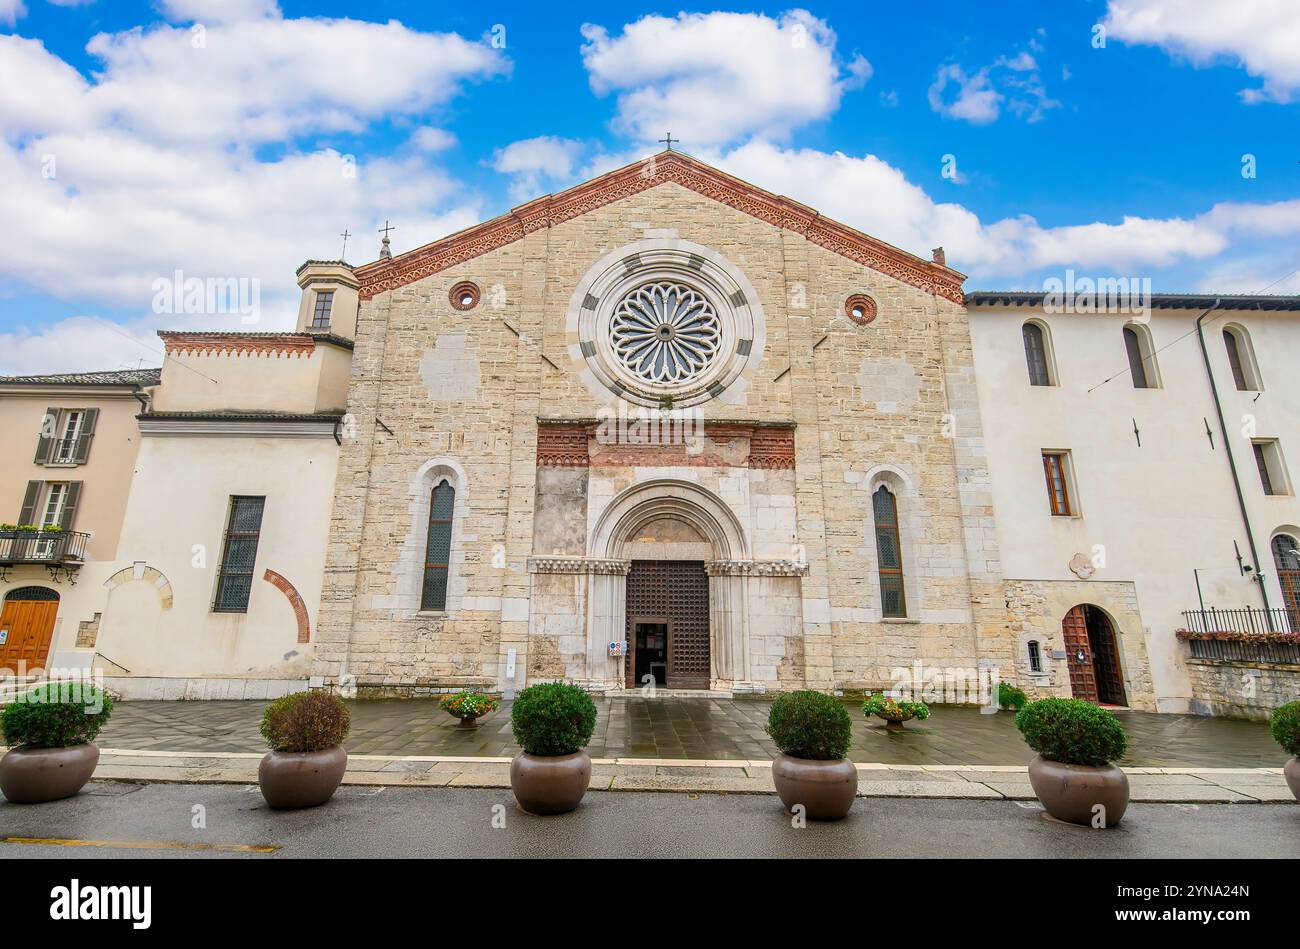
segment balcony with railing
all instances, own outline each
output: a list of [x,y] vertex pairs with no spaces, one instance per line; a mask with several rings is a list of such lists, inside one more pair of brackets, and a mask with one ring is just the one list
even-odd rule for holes
[[1222,609],[1207,607],[1183,612],[1183,627],[1176,631],[1177,638],[1188,643],[1191,658],[1234,662],[1262,662],[1300,665],[1300,612],[1287,608],[1238,608]]
[[0,568],[22,565],[43,565],[70,568],[79,566],[84,562],[86,548],[90,535],[84,532],[53,530],[23,530],[11,529],[0,529]]

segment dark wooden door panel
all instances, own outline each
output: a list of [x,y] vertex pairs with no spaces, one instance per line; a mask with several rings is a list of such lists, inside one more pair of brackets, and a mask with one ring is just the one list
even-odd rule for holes
[[646,617],[663,617],[667,618],[668,646],[666,678],[668,688],[708,688],[710,684],[709,579],[701,561],[646,561],[634,560],[628,573],[626,611],[628,619],[627,637],[631,647],[625,666],[625,680],[628,687],[640,685],[635,680],[635,620]]
[[1063,633],[1073,697],[1094,702],[1098,701],[1097,683],[1093,666],[1091,645],[1089,641],[1086,618],[1083,606],[1076,606],[1069,611],[1063,621]]

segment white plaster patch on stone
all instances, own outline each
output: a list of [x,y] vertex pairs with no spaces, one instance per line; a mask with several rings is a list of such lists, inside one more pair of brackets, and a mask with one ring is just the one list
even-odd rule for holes
[[644,231],[644,239],[653,240],[675,240],[680,238],[678,230],[674,228],[660,228],[652,227],[647,223],[638,223],[633,226]]
[[500,611],[502,606],[502,598],[493,596],[471,597],[467,596],[462,599],[461,606],[461,611],[492,612]]
[[732,406],[744,406],[748,404],[748,391],[750,386],[748,380],[742,377],[738,379],[724,390],[716,399],[721,403]]
[[822,598],[806,598],[802,599],[803,607],[803,617],[806,623],[813,624],[823,624],[831,621],[832,613],[829,600]]
[[864,402],[874,402],[877,411],[883,414],[901,414],[911,409],[919,402],[921,381],[912,365],[903,357],[886,359],[870,356],[864,358],[860,364],[858,380]]
[[479,397],[481,377],[477,347],[470,346],[464,333],[442,334],[436,339],[434,348],[426,349],[419,365],[420,376],[431,401],[439,402],[476,401]]
[[503,621],[528,621],[530,600],[526,597],[513,598],[501,598],[501,617]]

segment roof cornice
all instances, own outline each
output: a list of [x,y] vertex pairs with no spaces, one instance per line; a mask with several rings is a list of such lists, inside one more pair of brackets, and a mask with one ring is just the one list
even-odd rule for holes
[[944,265],[925,260],[829,218],[789,198],[773,194],[677,151],[664,151],[650,159],[638,161],[554,195],[545,196],[515,208],[505,214],[390,259],[376,261],[356,268],[354,272],[361,284],[360,297],[365,300],[429,276],[519,240],[532,232],[559,224],[670,181],[775,226],[797,233],[811,242],[872,269],[959,304],[963,302],[963,274]]
[[[1222,310],[1300,311],[1300,295],[1253,295],[1152,293],[1144,295],[1152,309],[1202,310],[1212,307]],[[1060,295],[1045,291],[974,291],[965,295],[964,301],[967,307],[1027,306],[1042,308],[1049,297]],[[1106,296],[1107,290],[1099,289],[1096,294],[1100,299]]]

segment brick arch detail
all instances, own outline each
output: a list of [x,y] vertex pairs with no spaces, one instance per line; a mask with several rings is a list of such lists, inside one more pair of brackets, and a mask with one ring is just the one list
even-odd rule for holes
[[264,574],[263,579],[270,583],[282,592],[288,600],[293,609],[297,625],[297,643],[304,644],[310,642],[310,623],[306,606],[300,594],[291,582],[282,575],[268,568]]
[[105,588],[110,591],[128,582],[141,581],[148,583],[156,588],[160,598],[162,609],[171,610],[173,603],[173,591],[169,580],[161,571],[141,561],[120,570],[111,575],[104,583]]

